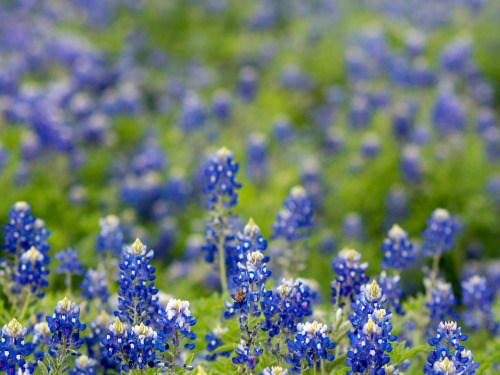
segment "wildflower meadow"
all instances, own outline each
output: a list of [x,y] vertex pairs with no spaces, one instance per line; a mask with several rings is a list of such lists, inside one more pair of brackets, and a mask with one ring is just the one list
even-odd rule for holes
[[136,0],[0,0],[0,326],[0,373],[10,375],[220,375],[492,375],[500,372],[500,0]]

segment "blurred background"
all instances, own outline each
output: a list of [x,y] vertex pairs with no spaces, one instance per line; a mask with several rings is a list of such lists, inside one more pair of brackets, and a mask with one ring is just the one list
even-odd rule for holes
[[[71,247],[77,250],[84,267],[96,267],[95,244],[100,218],[110,214],[118,215],[128,243],[138,238],[156,252],[157,288],[186,300],[220,290],[217,269],[205,263],[202,249],[205,226],[204,170],[210,155],[224,145],[233,151],[240,168],[237,179],[243,184],[234,213],[239,216],[241,228],[252,216],[266,238],[291,187],[302,184],[314,203],[314,231],[308,242],[309,258],[301,276],[315,279],[326,298],[333,275],[329,262],[341,247],[355,247],[371,265],[367,274],[378,274],[382,253],[379,249],[388,229],[396,222],[407,230],[418,251],[421,233],[431,212],[439,206],[448,209],[460,226],[456,249],[445,254],[440,267],[455,286],[464,278],[479,271],[494,286],[500,276],[500,139],[498,119],[498,86],[500,79],[500,2],[492,0],[257,0],[242,3],[236,0],[65,0],[0,1],[0,222],[8,223],[7,213],[16,200],[30,203],[33,215],[46,221],[52,253]],[[421,289],[423,257],[417,257],[413,271],[403,275],[404,289],[411,294]],[[64,276],[51,271],[49,290],[63,284]],[[279,254],[280,242],[270,240],[271,254]]]

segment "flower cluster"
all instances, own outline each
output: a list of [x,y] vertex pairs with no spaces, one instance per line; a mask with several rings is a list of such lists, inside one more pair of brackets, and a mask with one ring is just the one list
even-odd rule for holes
[[285,360],[290,366],[290,373],[295,373],[300,374],[302,370],[302,363],[305,358],[306,364],[304,370],[311,367],[315,367],[322,360],[332,361],[335,356],[329,352],[335,348],[336,344],[332,342],[328,335],[328,330],[326,325],[315,321],[312,323],[308,322],[304,324],[299,323],[297,327],[297,333],[293,342],[291,341],[288,342],[289,354]]
[[272,238],[281,238],[288,242],[299,241],[310,235],[310,229],[313,225],[312,219],[313,213],[313,205],[309,198],[305,189],[301,186],[295,186],[290,191],[289,196],[284,202],[285,208],[277,214],[275,222],[271,228],[273,232]]
[[48,286],[48,282],[46,278],[50,271],[44,267],[44,255],[34,247],[31,247],[31,249],[25,252],[20,256],[19,260],[18,273],[13,275],[13,279],[17,284],[12,291],[17,294],[21,293],[24,286],[27,286],[29,289],[28,293],[37,295],[41,299],[45,294],[43,290]]
[[8,224],[2,227],[4,242],[2,245],[2,249],[17,258],[34,246],[43,256],[43,264],[46,265],[50,264],[50,258],[48,254],[50,247],[47,242],[50,232],[46,230],[44,221],[31,215],[31,208],[28,203],[20,201],[14,204],[8,214],[9,218]]
[[422,237],[426,240],[423,244],[424,254],[430,256],[442,255],[446,250],[451,249],[454,247],[453,238],[455,234],[456,228],[455,222],[447,210],[438,208],[433,212],[431,216],[427,221],[427,229],[422,233]]
[[378,374],[389,363],[390,359],[386,353],[393,351],[391,342],[395,341],[397,337],[391,334],[392,326],[390,322],[392,318],[392,314],[384,308],[384,304],[387,300],[387,296],[383,292],[374,279],[371,284],[362,286],[359,293],[356,297],[356,301],[351,304],[355,314],[349,317],[355,331],[346,333],[350,340],[351,350],[348,351],[345,363],[352,369],[347,374],[368,373]]
[[34,347],[31,342],[25,342],[25,337],[27,333],[27,329],[22,326],[15,318],[12,321],[3,327],[1,331],[0,354],[0,370],[6,374],[24,374],[28,375],[34,372],[34,367],[28,367],[25,358],[32,354]]
[[243,233],[238,233],[238,250],[242,257],[242,262],[238,262],[238,268],[240,272],[238,277],[233,277],[233,281],[236,286],[236,293],[232,294],[233,304],[226,303],[226,307],[230,310],[223,313],[227,320],[237,312],[240,317],[240,323],[246,321],[249,315],[256,317],[261,315],[258,304],[262,297],[268,297],[271,292],[266,292],[264,287],[266,281],[271,275],[271,271],[267,270],[267,263],[270,257],[265,257],[261,251],[266,249],[267,243],[260,233],[260,229],[251,218],[249,222],[245,227]]
[[78,259],[78,252],[70,248],[59,252],[53,256],[60,262],[60,266],[56,268],[56,274],[67,274],[82,275],[84,273],[82,263]]
[[499,323],[494,321],[494,316],[492,311],[491,311],[493,303],[493,291],[489,288],[485,277],[474,275],[469,279],[462,282],[462,304],[466,306],[467,310],[464,314],[464,322],[467,327],[473,330],[478,330],[482,324],[489,332],[497,333],[499,327]]
[[[176,358],[178,358],[179,354],[187,350],[192,350],[195,348],[195,344],[191,341],[196,339],[196,334],[191,331],[191,327],[197,324],[195,317],[191,315],[189,308],[190,305],[188,301],[184,301],[171,298],[168,303],[165,310],[159,310],[158,314],[159,314],[158,324],[162,327],[158,334],[163,336],[163,340],[167,352],[171,354],[173,361],[169,366],[173,370],[176,366]],[[182,347],[180,342],[184,339],[188,340]],[[186,368],[185,363],[183,368]]]
[[89,268],[85,274],[83,281],[80,284],[81,296],[89,301],[93,301],[94,300],[99,301],[103,304],[107,303],[109,298],[109,294],[108,287],[106,279],[106,275],[104,271],[96,270]]
[[341,306],[346,302],[354,301],[355,296],[359,293],[362,284],[366,283],[370,279],[364,274],[369,264],[366,262],[360,264],[361,254],[354,250],[346,248],[340,251],[336,259],[332,261],[331,265],[337,276],[331,284],[332,294],[331,303]]
[[428,340],[429,345],[434,347],[427,359],[424,369],[425,375],[442,375],[463,374],[472,375],[479,366],[479,362],[474,362],[472,353],[460,343],[468,339],[468,335],[462,334],[461,329],[455,321],[441,321],[437,330],[437,336]]
[[206,177],[206,185],[203,191],[207,196],[206,203],[207,209],[213,210],[216,204],[220,204],[225,208],[229,208],[235,206],[237,203],[237,196],[236,189],[241,188],[241,184],[236,181],[236,176],[239,166],[233,159],[233,152],[224,147],[223,147],[213,155],[208,166],[205,171]]
[[288,280],[283,279],[280,286],[269,296],[263,299],[261,303],[263,313],[266,319],[266,326],[261,329],[267,331],[270,339],[282,332],[288,337],[291,333],[295,333],[297,329],[297,324],[305,317],[312,315],[311,304],[311,294],[308,287],[304,285],[302,281],[298,279],[294,282],[292,279]]
[[47,340],[47,344],[51,345],[51,350],[56,352],[62,356],[66,356],[68,352],[73,355],[78,355],[77,351],[68,349],[71,347],[78,350],[84,342],[84,338],[80,338],[80,332],[86,329],[86,324],[82,324],[79,319],[80,315],[80,307],[66,297],[55,305],[53,316],[47,316],[46,319],[51,335]]
[[163,356],[156,352],[163,353],[166,348],[163,342],[161,331],[156,331],[142,323],[139,325],[131,326],[122,323],[117,316],[114,323],[110,324],[106,338],[101,338],[101,348],[103,356],[113,361],[122,371],[139,370],[158,367],[159,368],[164,368]]
[[400,300],[404,295],[404,293],[401,289],[399,284],[402,278],[398,275],[392,276],[388,276],[385,271],[382,271],[378,280],[377,281],[379,285],[384,292],[387,297],[387,303],[389,308],[393,309],[395,313],[400,315],[404,315],[405,313],[402,308]]
[[430,286],[430,280],[425,278],[424,282],[430,291],[430,300],[426,302],[426,306],[430,311],[430,320],[435,322],[444,321],[447,315],[453,319],[458,317],[453,310],[457,303],[457,300],[453,293],[452,285],[440,279],[437,280],[435,286]]
[[120,288],[118,291],[119,298],[118,315],[122,321],[132,324],[144,323],[149,326],[149,310],[155,306],[156,302],[154,296],[159,292],[154,286],[155,274],[155,268],[151,266],[150,261],[154,255],[153,249],[147,252],[146,246],[142,244],[140,240],[136,239],[135,243],[126,248],[123,258],[123,262],[119,264],[120,270],[120,278],[118,281]]
[[99,363],[97,361],[85,355],[82,355],[75,360],[75,368],[73,369],[68,370],[69,375],[95,375],[96,373],[96,367]]
[[96,239],[95,252],[102,252],[111,254],[117,257],[121,256],[123,252],[123,247],[125,243],[124,236],[122,230],[120,226],[120,221],[118,217],[114,215],[109,215],[99,220],[99,223],[101,230],[99,234]]
[[388,238],[385,239],[381,249],[384,254],[381,264],[382,268],[387,269],[393,268],[398,270],[407,268],[410,262],[414,259],[413,248],[412,244],[408,241],[408,234],[400,227],[395,223],[388,233]]

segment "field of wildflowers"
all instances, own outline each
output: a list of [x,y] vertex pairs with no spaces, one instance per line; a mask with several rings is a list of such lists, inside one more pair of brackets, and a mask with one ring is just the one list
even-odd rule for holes
[[338,375],[488,375],[500,372],[500,253],[500,124],[499,120],[500,50],[500,1],[492,0],[255,0],[245,3],[237,0],[0,0],[0,221],[2,235],[0,257],[0,373],[11,375],[151,375],[155,374]]

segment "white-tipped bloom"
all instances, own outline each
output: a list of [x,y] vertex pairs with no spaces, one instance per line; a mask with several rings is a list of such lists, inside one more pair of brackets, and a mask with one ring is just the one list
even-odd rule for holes
[[82,355],[75,360],[75,365],[78,369],[83,370],[93,367],[97,365],[97,361],[91,358],[90,358],[86,355]]
[[15,203],[14,206],[15,211],[22,211],[24,212],[30,209],[30,205],[26,202],[22,201],[19,201]]
[[306,334],[310,334],[316,337],[320,337],[325,338],[327,335],[328,328],[327,328],[326,324],[318,323],[317,321],[311,322],[313,323],[308,322],[304,324],[300,323],[297,326],[297,331],[304,335]]
[[401,241],[402,239],[406,239],[408,236],[407,232],[402,229],[399,225],[395,224],[394,224],[388,233],[389,238],[397,242]]
[[370,317],[368,321],[363,327],[362,333],[367,337],[371,336],[372,332],[375,337],[381,334],[382,332],[382,328],[377,325]]
[[450,219],[450,217],[451,217],[449,213],[446,209],[439,208],[435,210],[434,210],[432,214],[432,218],[437,221],[442,222]]
[[355,250],[354,249],[344,248],[339,252],[338,257],[343,260],[345,260],[348,267],[353,267],[358,264],[361,258],[361,254]]
[[446,333],[447,332],[449,332],[451,334],[453,334],[457,329],[457,323],[453,321],[447,321],[443,322],[440,322],[439,327],[439,329]]
[[28,263],[34,264],[37,261],[43,262],[44,258],[43,254],[39,251],[33,246],[31,248],[20,256],[20,261],[25,264]]
[[120,224],[120,220],[117,216],[113,215],[109,215],[99,220],[99,224],[102,232],[107,233],[112,232],[117,230]]
[[243,231],[245,236],[251,238],[251,239],[255,239],[260,232],[260,228],[254,221],[251,217],[247,225],[246,224]]
[[380,299],[382,296],[382,290],[375,279],[374,279],[371,284],[366,284],[364,287],[364,296],[367,301],[372,301],[376,299]]
[[5,335],[11,339],[17,339],[26,335],[27,329],[22,327],[21,323],[20,323],[14,318],[6,325],[2,328],[2,335]]
[[114,335],[120,335],[127,336],[128,326],[127,324],[123,324],[119,319],[117,316],[114,323],[109,325],[109,332],[110,330],[113,334]]
[[233,152],[225,147],[223,147],[215,152],[215,159],[219,161],[225,161],[229,158],[232,158],[233,154]]
[[137,338],[142,336],[144,337],[156,339],[157,335],[157,331],[156,333],[152,328],[147,326],[142,323],[140,325],[136,325],[133,329],[134,334]]
[[51,333],[47,322],[39,322],[41,323],[37,323],[34,325],[33,332],[34,336],[40,337],[44,337]]
[[305,189],[301,186],[296,186],[290,189],[290,196],[295,199],[303,199],[307,197],[307,193]]
[[371,315],[370,317],[376,322],[381,322],[386,318],[387,314],[386,310],[384,309],[375,309]]
[[171,299],[168,303],[168,304],[166,308],[167,318],[170,320],[175,316],[183,314],[186,316],[190,316],[190,312],[189,308],[190,304],[189,301],[183,301],[179,299]]
[[277,366],[273,366],[264,369],[263,372],[264,375],[286,375],[288,374],[288,370],[285,368],[284,368]]
[[452,375],[456,373],[456,368],[454,363],[447,358],[449,357],[445,357],[442,361],[435,362],[433,368],[436,373],[442,373],[445,375]]
[[62,300],[58,302],[55,308],[55,313],[60,313],[64,312],[68,314],[79,314],[80,310],[80,307],[75,303],[71,301],[66,297]]
[[128,255],[135,256],[142,256],[146,254],[146,246],[137,238],[135,242],[130,246],[126,248],[126,252]]

